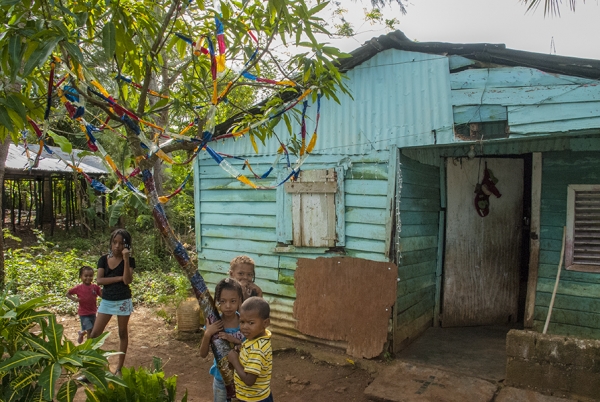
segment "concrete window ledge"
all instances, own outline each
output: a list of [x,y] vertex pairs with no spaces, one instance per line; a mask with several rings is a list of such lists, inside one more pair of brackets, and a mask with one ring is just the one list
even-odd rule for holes
[[506,385],[514,387],[534,390],[546,394],[562,397],[581,399],[594,399],[600,397],[600,340],[586,339],[557,335],[550,335],[532,331],[510,330],[507,336],[507,364]]

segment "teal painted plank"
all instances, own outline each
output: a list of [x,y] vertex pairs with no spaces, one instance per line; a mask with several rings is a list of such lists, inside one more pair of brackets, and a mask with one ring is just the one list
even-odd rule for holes
[[203,238],[203,248],[218,249],[223,250],[236,251],[240,254],[248,253],[271,254],[275,246],[275,242],[264,242],[247,240],[237,239],[207,238]]
[[274,216],[260,215],[249,215],[227,214],[205,213],[201,214],[200,221],[202,224],[213,225],[232,226],[253,227],[270,228],[275,229],[276,225],[276,219]]
[[200,197],[201,202],[238,202],[275,202],[276,198],[276,194],[275,191],[267,190],[255,190],[251,191],[239,190],[206,190],[201,192]]
[[413,321],[422,316],[430,316],[433,312],[433,302],[432,298],[425,298],[420,301],[406,310],[398,313],[398,316],[396,322],[398,326],[403,326]]
[[[408,198],[425,199],[439,200],[440,198],[439,188],[436,186],[427,186],[427,183],[421,183],[424,185],[421,185],[406,183],[403,182],[402,187],[400,192],[402,199]],[[439,184],[439,181],[436,177],[434,183]]]
[[402,312],[415,305],[422,301],[422,300],[432,298],[434,294],[435,288],[434,286],[430,286],[419,290],[419,291],[406,294],[398,297],[396,307],[398,312]]
[[276,241],[276,234],[274,229],[268,228],[233,227],[209,225],[203,225],[202,230],[202,237],[205,238],[207,237],[212,238],[216,237],[221,238],[245,239],[270,242],[275,243]]
[[546,239],[542,238],[540,241],[540,248],[541,250],[554,251],[560,251],[562,246],[562,240]]
[[510,122],[510,109],[509,112],[509,117],[510,135],[513,136],[516,134],[541,134],[545,135],[549,133],[568,132],[575,132],[579,130],[588,130],[600,128],[600,117],[580,118],[582,119],[552,121],[527,124],[514,124]]
[[387,237],[385,230],[385,226],[381,225],[368,224],[356,223],[346,223],[346,235],[350,237],[361,238],[366,239],[381,240],[385,241]]
[[425,212],[417,212],[403,211],[400,215],[401,225],[425,225],[438,224],[439,215],[437,211]]
[[436,188],[439,188],[439,174],[430,174],[418,171],[411,170],[404,167],[401,172],[402,176],[402,184],[414,184],[428,186]]
[[566,225],[566,212],[558,213],[552,213],[544,211],[541,211],[540,219],[541,225],[546,226],[562,227]]
[[220,262],[224,262],[228,266],[232,259],[242,254],[246,255],[254,260],[256,268],[271,268],[278,269],[280,266],[280,257],[276,255],[272,255],[258,254],[250,252],[241,253],[237,251],[231,251],[216,249],[207,249],[198,255],[198,260],[208,260]]
[[282,269],[291,270],[295,270],[297,267],[297,258],[285,256],[279,256],[279,267]]
[[227,213],[234,210],[237,214],[258,215],[265,215],[276,216],[275,203],[253,202],[201,202],[201,209],[202,213]]
[[[223,279],[229,276],[229,272],[230,266],[228,262],[221,261],[203,260],[198,260],[198,269],[204,272],[210,272],[221,275]],[[269,268],[265,268],[255,267],[255,277],[262,279],[277,280],[279,276],[278,273],[278,269]]]
[[346,180],[345,184],[346,188],[346,194],[374,195],[381,195],[385,196],[387,193],[387,181],[383,180],[357,180],[354,179],[350,180]]
[[[255,189],[233,178],[229,177],[229,178],[217,179],[213,179],[203,178],[200,182],[201,190],[237,190],[254,191]],[[271,185],[274,179],[259,180],[252,178],[250,179],[258,185],[267,186]],[[262,191],[275,191],[273,190],[259,190]]]
[[399,248],[401,253],[408,252],[406,251],[422,250],[437,247],[437,234],[434,236],[427,236],[417,237],[401,238]]
[[387,180],[388,176],[388,170],[386,164],[356,164],[351,167],[346,174],[347,179],[374,180]]
[[[557,294],[563,295],[577,296],[595,298],[600,298],[600,284],[594,284],[582,282],[564,281],[560,281]],[[537,292],[545,292],[550,293],[554,290],[555,279],[538,278]]]
[[561,226],[549,226],[545,225],[547,226],[542,226],[540,231],[541,235],[541,238],[547,239],[562,240],[563,232],[563,227]]
[[345,221],[348,223],[352,222],[357,223],[363,223],[384,224],[386,217],[386,211],[379,209],[372,209],[362,208],[346,207],[345,217]]
[[[561,271],[561,280],[579,282],[583,282],[595,284],[600,284],[600,276],[596,273],[583,272],[575,271],[564,269],[564,265]],[[557,271],[557,265],[549,264],[540,264],[538,274],[538,276],[550,279],[555,279]]]
[[194,208],[195,230],[195,238],[196,252],[198,253],[202,250],[201,233],[201,204],[197,201],[200,199],[199,170],[198,160],[193,162],[194,178],[193,176],[194,188]]
[[566,198],[564,199],[551,199],[548,198],[541,200],[541,206],[542,210],[545,210],[549,212],[566,212]]
[[440,209],[440,204],[439,200],[428,200],[404,198],[400,202],[400,206],[401,216],[404,211],[434,211],[437,213]]
[[539,259],[540,264],[555,264],[557,267],[560,259],[560,251],[559,251],[540,250],[540,261]]
[[435,286],[435,274],[429,274],[422,276],[403,281],[402,280],[398,283],[397,294],[400,295],[405,295],[413,292],[417,292],[422,289],[427,288],[431,286]]
[[497,87],[525,87],[557,85],[588,84],[594,85],[598,82],[591,79],[555,74],[546,73],[536,69],[524,67],[497,67],[499,68],[479,69],[470,69],[463,71],[450,74],[451,89],[472,88],[487,88],[489,89]]
[[486,88],[453,90],[451,100],[453,105],[457,106],[482,104],[487,105],[541,105],[560,104],[567,105],[572,103],[587,102],[592,102],[600,100],[600,92],[597,86],[561,85],[555,86],[530,86],[506,88]]
[[[276,193],[277,202],[276,209],[276,231],[278,243],[287,244],[293,244],[292,223],[292,196],[286,192],[283,185],[277,188]],[[283,172],[277,176],[279,181],[284,180],[286,176]]]
[[412,225],[402,224],[400,230],[400,237],[402,238],[424,236],[433,236],[438,234],[439,229],[439,225],[435,224],[431,225]]
[[[565,310],[570,310],[593,313],[598,314],[600,311],[600,299],[594,298],[560,295],[560,297],[555,298],[554,308]],[[539,292],[536,295],[536,306],[543,307],[548,307],[550,303],[552,294]]]
[[[594,328],[600,330],[600,313],[583,312],[571,310],[563,310],[555,307],[552,311],[550,323],[557,323],[579,327]],[[548,308],[540,307],[536,307],[534,317],[535,320],[545,320],[548,313]]]
[[485,105],[469,106],[453,106],[454,124],[464,124],[474,122],[483,122],[504,121],[508,120],[507,108],[505,106],[495,105]]
[[[257,279],[256,284],[262,289],[265,294],[276,295],[295,298],[296,295],[294,287],[290,285],[280,284],[276,283],[276,282],[263,279]],[[209,272],[202,272],[203,277],[207,283],[213,284],[212,288],[214,291],[214,286],[219,280],[223,279],[222,275],[217,274]]]
[[596,118],[600,117],[600,100],[593,102],[588,102],[564,104],[546,104],[530,106],[516,106],[508,108],[510,126],[524,124],[538,123],[552,121],[554,122],[563,120],[588,119]]
[[[582,338],[593,339],[600,339],[600,332],[597,328],[579,327],[573,326],[557,323],[550,323],[549,327],[548,332],[555,335],[574,336]],[[541,333],[544,327],[545,323],[545,317],[543,321],[535,320],[533,327],[534,330]]]
[[452,55],[448,56],[449,67],[450,71],[469,66],[475,64],[475,61],[469,59],[461,56],[455,55]]
[[592,150],[596,151],[600,150],[600,138],[572,138],[570,142],[571,150],[576,151],[592,151]]
[[383,196],[356,195],[350,194],[346,194],[345,199],[345,203],[346,207],[359,207],[381,209],[386,209],[387,202],[387,198]]
[[403,265],[399,267],[398,272],[399,270],[398,276],[402,281],[421,276],[428,274],[435,273],[437,265],[437,261],[433,260],[434,261],[427,261],[412,265],[407,266]]
[[368,240],[363,238],[356,238],[348,236],[346,238],[346,249],[351,250],[364,251],[374,253],[385,253],[385,242],[381,241],[372,240]]
[[436,261],[437,255],[437,248],[431,248],[427,249],[419,250],[403,252],[401,255],[400,266],[417,264],[426,261]]
[[372,261],[385,262],[389,262],[389,258],[387,257],[382,253],[378,254],[379,253],[365,252],[358,250],[354,250],[346,249],[346,254],[348,257],[359,258]]
[[400,161],[400,166],[403,171],[404,169],[411,170],[417,172],[421,172],[428,175],[435,176],[439,175],[439,168],[435,166],[424,164],[407,156],[402,153]]

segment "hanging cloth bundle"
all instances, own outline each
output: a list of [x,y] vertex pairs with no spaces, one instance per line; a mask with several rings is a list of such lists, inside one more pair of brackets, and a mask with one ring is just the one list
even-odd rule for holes
[[492,194],[499,198],[502,196],[496,186],[498,179],[494,176],[492,171],[487,168],[487,162],[485,162],[484,174],[482,182],[476,185],[474,203],[475,208],[480,217],[486,217],[489,213],[489,199]]

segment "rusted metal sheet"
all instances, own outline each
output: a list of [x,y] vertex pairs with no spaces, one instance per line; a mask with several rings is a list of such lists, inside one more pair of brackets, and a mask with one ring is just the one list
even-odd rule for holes
[[[387,339],[389,321],[396,294],[397,267],[393,263],[376,262],[357,258],[337,257],[335,258],[299,259],[295,275],[295,285],[297,292],[297,298],[294,307],[294,316],[297,320],[297,328],[303,333],[325,339],[336,340],[346,340],[348,344],[347,354],[361,358],[370,358],[378,356],[382,352]],[[356,303],[360,303],[360,308],[348,308]]]

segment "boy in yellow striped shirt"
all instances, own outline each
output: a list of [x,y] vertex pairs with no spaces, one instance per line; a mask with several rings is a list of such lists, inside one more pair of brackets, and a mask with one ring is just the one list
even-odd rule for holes
[[260,297],[250,297],[244,301],[239,311],[240,317],[240,330],[246,339],[241,346],[239,354],[233,350],[228,354],[228,360],[233,366],[235,371],[234,378],[237,398],[241,401],[256,402],[273,402],[270,385],[272,366],[271,332],[266,329],[270,323],[270,308],[268,303]]

